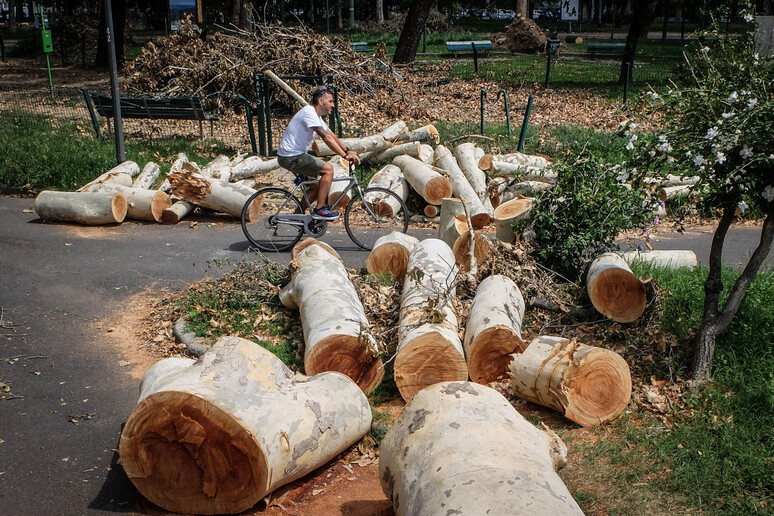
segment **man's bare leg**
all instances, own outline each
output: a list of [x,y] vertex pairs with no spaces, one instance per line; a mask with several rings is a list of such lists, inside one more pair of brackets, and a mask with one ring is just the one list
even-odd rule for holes
[[317,195],[317,208],[319,209],[327,204],[327,199],[332,183],[334,172],[332,165],[327,162],[320,173],[319,179],[320,179],[319,187]]

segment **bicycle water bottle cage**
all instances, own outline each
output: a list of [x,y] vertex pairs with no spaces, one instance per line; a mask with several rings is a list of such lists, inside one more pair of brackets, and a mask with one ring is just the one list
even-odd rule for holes
[[305,179],[304,177],[300,175],[296,175],[296,176],[293,182],[294,182],[294,184],[298,185],[302,184]]

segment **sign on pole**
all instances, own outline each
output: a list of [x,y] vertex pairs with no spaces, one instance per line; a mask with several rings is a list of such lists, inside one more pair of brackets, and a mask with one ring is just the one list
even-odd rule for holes
[[190,15],[194,21],[201,22],[197,5],[197,0],[169,0],[170,26],[170,30],[174,32],[179,30],[180,22],[184,19],[186,15]]
[[578,0],[562,0],[561,5],[561,21],[577,21],[579,18],[579,4]]

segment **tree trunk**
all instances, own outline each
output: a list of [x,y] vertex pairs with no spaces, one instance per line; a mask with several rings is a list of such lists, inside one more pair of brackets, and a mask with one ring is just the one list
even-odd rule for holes
[[141,173],[135,179],[131,186],[135,188],[145,189],[147,190],[151,188],[158,178],[160,174],[160,166],[153,162],[148,162],[143,168]]
[[140,400],[122,430],[119,451],[124,471],[143,496],[168,511],[190,514],[236,514],[250,508],[272,491],[320,467],[360,439],[371,427],[371,410],[367,399],[351,380],[337,373],[324,373],[309,377],[293,372],[276,357],[255,343],[237,337],[225,336],[198,360],[182,358],[168,358],[157,363],[146,372],[140,385]]
[[540,181],[523,181],[525,182],[514,183],[508,186],[499,196],[500,203],[504,203],[521,196],[531,197],[551,189],[553,184]]
[[382,151],[370,153],[366,153],[360,156],[361,160],[369,163],[373,165],[379,164],[383,162],[390,161],[395,157],[401,155],[405,155],[417,158],[420,154],[420,142],[408,142],[392,146]]
[[632,272],[624,260],[615,253],[608,252],[601,255],[592,262],[589,268],[586,281],[588,295],[595,309],[605,316],[617,322],[627,323],[636,320],[645,310],[647,298],[645,286]]
[[[457,265],[462,269],[469,271],[471,267],[470,254],[471,240],[470,233],[467,226],[466,220],[464,223],[464,230],[461,234],[455,241],[452,247]],[[491,248],[490,240],[479,231],[474,231],[475,239],[474,255],[477,265],[481,264],[488,254]]]
[[427,144],[420,144],[419,155],[416,157],[424,163],[428,165],[432,165],[434,158],[434,150],[432,146]]
[[[344,181],[334,181],[331,185],[327,200],[327,205],[332,207],[343,193],[344,196],[339,206],[344,207],[349,203],[350,199],[349,194],[344,194],[344,190],[349,182]],[[337,155],[332,157],[329,161],[333,168],[334,171],[333,178],[340,178],[349,176],[348,161]]]
[[539,169],[544,169],[549,167],[552,163],[552,161],[542,156],[524,154],[517,152],[504,155],[500,155],[484,154],[479,160],[478,165],[481,170],[492,170],[493,162],[509,163],[523,167],[531,167]]
[[364,392],[369,392],[379,385],[384,375],[381,359],[373,351],[368,349],[368,344],[373,338],[367,330],[369,326],[362,304],[341,260],[318,245],[309,245],[291,261],[290,267],[292,280],[280,292],[279,297],[284,307],[299,309],[305,342],[304,368],[307,374],[314,374],[325,371],[338,371],[353,379]]
[[655,8],[659,2],[652,0],[632,0],[633,11],[622,59],[618,84],[622,86],[626,84],[628,79],[627,74],[627,69],[630,74],[634,64],[634,59],[639,39],[643,34],[647,34],[648,27],[653,19]]
[[414,62],[416,55],[419,43],[421,39],[431,7],[435,0],[418,0],[411,3],[404,22],[395,51],[393,58],[393,63],[398,64],[406,64]]
[[693,185],[678,185],[676,186],[669,186],[661,188],[658,190],[660,201],[665,202],[670,199],[681,196],[690,196],[693,191]]
[[416,141],[416,142],[425,143],[429,142],[434,144],[438,144],[440,140],[440,136],[434,125],[429,124],[400,135],[395,141],[401,142]]
[[[228,183],[214,180],[200,175],[183,172],[178,172],[169,176],[172,192],[181,199],[190,203],[240,218],[243,206],[248,199],[255,191],[249,188],[235,183]],[[254,221],[260,208],[260,203],[253,203],[247,221]]]
[[722,251],[726,236],[735,215],[735,206],[726,206],[713,236],[709,259],[709,273],[704,285],[705,295],[703,317],[694,345],[694,353],[691,365],[691,373],[694,380],[701,381],[710,378],[716,336],[726,329],[737,312],[749,286],[759,271],[774,242],[774,206],[769,207],[762,229],[759,243],[744,269],[731,288],[730,293],[722,309],[719,308],[719,301],[723,288],[721,275],[722,267]]
[[400,281],[402,281],[407,269],[409,256],[414,247],[418,244],[419,240],[415,237],[402,233],[394,232],[377,239],[366,261],[366,268],[369,273],[375,275],[384,275],[388,274]]
[[470,202],[470,215],[472,224],[474,228],[479,229],[487,225],[491,219],[491,204],[489,211],[484,205],[481,200],[479,195],[472,186],[464,174],[451,152],[444,145],[438,145],[435,150],[435,165],[439,168],[443,169],[447,174],[452,186],[452,193],[456,197]]
[[496,229],[496,236],[498,240],[509,243],[514,243],[516,236],[513,226],[516,222],[528,218],[532,208],[534,199],[521,196],[499,205],[494,212],[494,217]]
[[413,189],[430,204],[440,204],[443,199],[452,195],[452,187],[449,179],[422,162],[414,158],[407,156],[398,156],[393,159],[393,163],[401,169],[406,179]]
[[636,250],[622,253],[621,256],[629,265],[633,262],[639,261],[650,264],[656,267],[664,267],[672,269],[677,269],[685,267],[689,268],[693,268],[698,265],[698,261],[695,252],[688,250],[662,250],[640,251]]
[[384,11],[383,0],[375,0],[375,6],[376,22],[379,24],[383,24],[385,20],[384,15]]
[[437,382],[450,380],[465,381],[468,377],[462,345],[458,333],[458,325],[451,301],[455,294],[454,287],[457,271],[452,250],[443,241],[436,239],[426,239],[415,246],[409,257],[401,300],[399,339],[394,367],[395,384],[404,400],[409,401],[422,389]]
[[[455,198],[444,198],[441,204],[439,229],[438,238],[443,241],[451,248],[452,248],[457,240],[467,228],[467,224],[462,200]],[[467,209],[470,210],[470,202],[466,202],[468,205]]]
[[557,179],[557,174],[548,168],[540,168],[532,166],[525,166],[513,163],[498,161],[492,161],[489,170],[491,176],[495,177],[516,178],[520,181],[534,181],[551,182]]
[[113,192],[75,192],[41,191],[35,201],[34,208],[39,217],[45,221],[64,222],[73,222],[88,225],[120,224],[125,218],[127,213],[127,202],[124,194]]
[[524,298],[516,285],[508,276],[494,275],[486,278],[480,283],[468,315],[463,342],[471,381],[486,385],[490,382],[507,373],[512,352],[522,353],[527,344],[522,340],[520,332],[525,309]]
[[[106,182],[114,181],[125,186],[132,186],[132,178],[140,173],[140,169],[136,162],[130,161],[125,161],[97,177],[97,178],[76,190],[76,191],[81,192],[91,191],[91,190]],[[128,184],[125,177],[116,178],[112,176],[118,176],[121,175],[129,175]]]
[[[383,151],[391,147],[402,135],[406,133],[406,124],[403,122],[398,122],[381,131],[381,133],[361,138],[345,138],[341,140],[345,147],[355,151],[360,154],[379,152]],[[337,154],[321,139],[316,139],[312,144],[311,150],[318,156],[332,156]]]
[[631,398],[631,376],[629,366],[621,356],[611,350],[585,345],[556,336],[541,336],[531,342],[521,354],[514,354],[509,366],[513,390],[519,398],[554,409],[569,419],[583,426],[589,426],[613,419],[625,409]]
[[555,471],[566,465],[566,447],[555,434],[543,432],[528,422],[503,396],[493,389],[470,382],[442,382],[423,390],[406,406],[386,434],[380,445],[379,472],[383,491],[393,503],[395,516],[436,515],[513,515],[522,514],[579,516],[583,513]]
[[126,218],[130,219],[154,222],[161,222],[163,211],[172,206],[172,202],[168,194],[157,190],[149,190],[141,188],[127,187],[108,183],[103,185],[94,191],[120,193],[125,196],[127,203],[127,211]]
[[231,167],[230,174],[230,180],[235,181],[246,178],[256,176],[257,174],[266,173],[280,168],[278,162],[277,158],[270,159],[265,161],[261,158],[257,156],[252,156]]
[[[372,177],[368,184],[368,187],[381,187],[395,192],[399,197],[405,201],[408,197],[409,193],[409,186],[399,167],[392,165],[386,165]],[[401,208],[399,204],[390,196],[382,198],[369,194],[368,202],[374,207],[377,213],[390,218],[394,216]]]
[[162,222],[165,224],[176,224],[195,209],[195,204],[182,200],[177,200],[170,207],[163,210],[162,215]]
[[483,204],[488,197],[486,195],[486,175],[478,166],[478,160],[475,156],[477,147],[472,143],[463,143],[454,149],[453,154],[461,170],[473,189],[479,197]]

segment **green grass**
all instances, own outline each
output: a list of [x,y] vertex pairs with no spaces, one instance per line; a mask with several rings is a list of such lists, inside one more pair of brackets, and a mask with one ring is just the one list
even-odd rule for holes
[[[46,189],[74,190],[116,165],[115,143],[110,139],[98,140],[84,132],[83,122],[53,119],[25,111],[1,111],[0,116],[0,139],[3,143],[3,151],[0,155],[0,191],[14,191],[26,186],[25,190],[36,192]],[[191,160],[203,163],[220,153],[232,153],[231,149],[219,142],[210,140],[156,139],[149,141],[131,138],[126,140],[126,159],[136,161],[141,167],[148,161],[155,161],[162,166],[162,174],[168,170],[175,155],[180,152],[185,152]]]

